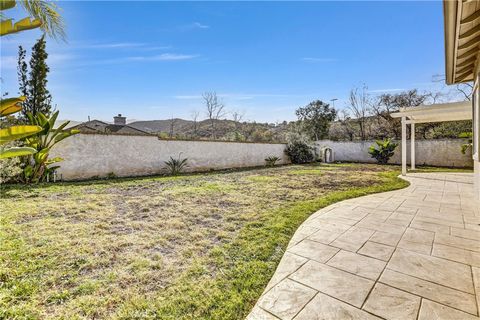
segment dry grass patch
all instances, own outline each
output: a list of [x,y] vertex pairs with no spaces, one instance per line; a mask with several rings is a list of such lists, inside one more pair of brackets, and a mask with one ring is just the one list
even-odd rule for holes
[[160,177],[56,184],[33,187],[16,186],[3,188],[1,195],[0,238],[0,318],[129,319],[135,318],[182,319],[240,319],[246,315],[272,274],[290,238],[300,223],[316,210],[333,202],[355,196],[403,187],[407,183],[397,178],[398,167],[360,164],[291,166],[171,177]]

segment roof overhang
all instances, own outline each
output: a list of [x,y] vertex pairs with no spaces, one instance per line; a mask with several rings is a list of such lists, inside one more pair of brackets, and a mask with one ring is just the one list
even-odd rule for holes
[[480,56],[480,1],[474,0],[443,0],[444,14],[445,32],[446,84],[454,84],[472,81],[475,79],[476,69],[478,72]]
[[404,108],[398,112],[392,113],[391,116],[397,118],[406,117],[410,123],[417,123],[440,122],[451,121],[468,120],[472,120],[472,103],[468,100],[463,102],[459,102],[439,104],[428,105]]

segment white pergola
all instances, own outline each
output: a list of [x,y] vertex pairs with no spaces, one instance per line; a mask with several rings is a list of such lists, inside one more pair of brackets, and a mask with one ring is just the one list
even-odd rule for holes
[[472,118],[472,104],[469,100],[463,102],[459,102],[428,105],[404,108],[397,112],[391,114],[392,117],[397,118],[401,118],[402,132],[402,175],[406,175],[407,171],[407,125],[411,125],[411,139],[410,143],[411,147],[411,169],[415,170],[415,124],[419,123],[442,122],[448,121],[471,120]]

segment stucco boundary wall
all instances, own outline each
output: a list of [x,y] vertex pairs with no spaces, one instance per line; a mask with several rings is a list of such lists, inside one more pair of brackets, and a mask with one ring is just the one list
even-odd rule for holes
[[60,157],[64,159],[60,164],[58,172],[63,180],[79,180],[100,177],[105,177],[113,174],[120,177],[135,176],[141,176],[167,173],[165,162],[171,158],[188,158],[188,166],[184,171],[189,172],[260,166],[265,165],[265,157],[276,156],[280,158],[279,164],[289,163],[288,157],[284,154],[285,144],[250,143],[207,141],[160,140],[155,136],[117,135],[95,134],[77,134],[63,141],[54,147],[50,155],[52,157]]
[[[460,168],[469,167],[473,167],[473,162],[470,150],[464,154],[461,153],[461,145],[468,143],[468,139],[439,139],[437,140],[415,140],[416,154],[416,165],[425,165],[447,167],[456,167]],[[369,147],[376,141],[357,141],[351,142],[339,141],[321,140],[314,143],[318,151],[325,147],[330,147],[334,152],[335,161],[374,163],[376,159],[372,159],[368,152]],[[394,156],[390,159],[389,163],[394,164],[401,164],[401,141],[394,141],[399,144],[395,150]],[[410,163],[410,141],[407,141],[407,162]]]
[[[228,142],[218,141],[202,141],[162,140],[154,136],[119,135],[97,134],[78,134],[62,141],[54,148],[49,156],[63,158],[58,171],[63,180],[79,180],[113,175],[121,177],[154,175],[168,172],[164,162],[171,158],[188,158],[188,166],[185,171],[190,172],[261,166],[265,165],[265,157],[274,156],[281,158],[278,164],[289,164],[289,158],[284,154],[286,144]],[[446,139],[444,140],[416,140],[416,159],[417,165],[425,165],[451,167],[473,167],[471,153],[461,154],[461,145],[468,142],[464,139]],[[375,141],[340,142],[327,140],[315,141],[317,153],[324,147],[329,147],[333,149],[336,161],[353,162],[375,163],[368,153],[368,149]],[[390,163],[394,164],[400,164],[401,159],[400,142]],[[409,160],[410,143],[407,147]]]

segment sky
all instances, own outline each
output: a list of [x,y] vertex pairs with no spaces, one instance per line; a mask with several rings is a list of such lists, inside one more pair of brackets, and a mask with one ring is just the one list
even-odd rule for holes
[[[442,1],[409,2],[197,2],[121,1],[57,1],[66,23],[67,42],[47,40],[48,62],[50,69],[48,87],[53,97],[53,103],[61,113],[58,118],[85,121],[89,118],[111,121],[114,115],[121,113],[130,121],[175,118],[189,119],[194,110],[205,116],[201,93],[215,91],[222,99],[228,112],[243,112],[245,120],[272,122],[295,119],[295,109],[317,99],[328,102],[333,98],[337,109],[345,108],[350,89],[366,84],[371,95],[386,92],[393,93],[408,89],[438,90],[442,84],[432,82],[432,75],[444,74],[444,51]],[[1,38],[1,92],[17,95],[16,57],[19,45],[30,50],[41,34],[37,29]],[[21,15],[19,9],[4,11],[17,19]]]

